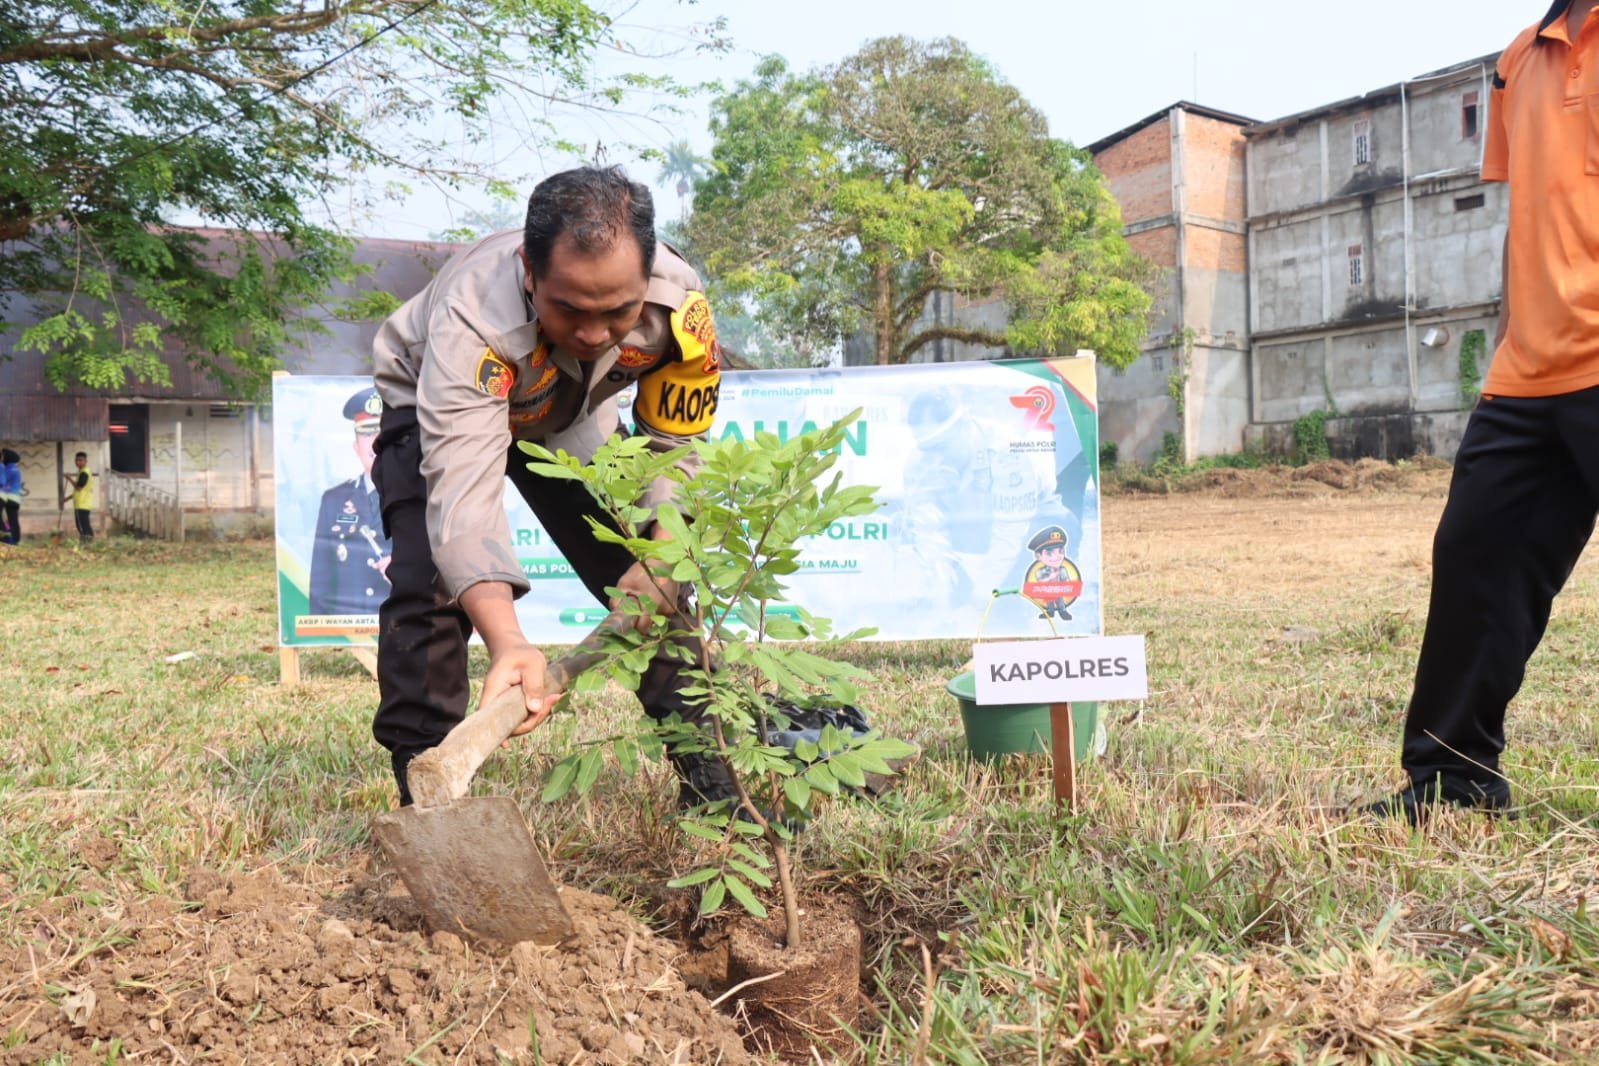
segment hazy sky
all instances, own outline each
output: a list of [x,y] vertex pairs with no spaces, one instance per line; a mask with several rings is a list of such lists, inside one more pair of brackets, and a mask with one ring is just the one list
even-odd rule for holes
[[[687,82],[716,79],[729,85],[748,74],[759,56],[776,52],[798,69],[830,65],[875,36],[957,37],[984,56],[1047,117],[1052,134],[1079,144],[1089,144],[1181,99],[1265,121],[1387,86],[1454,63],[1497,52],[1523,27],[1540,19],[1546,2],[1358,0],[1319,5],[1243,0],[1145,0],[1141,3],[1019,0],[804,0],[792,4],[761,0],[639,0],[623,19],[620,36],[635,48],[662,49],[681,44],[691,26],[724,16],[734,47],[729,53],[645,64]],[[685,118],[665,125],[622,118],[568,121],[561,132],[577,143],[615,145],[629,141],[661,146],[683,137],[702,150],[709,147],[706,100],[700,100]],[[476,202],[422,190],[357,227],[373,235],[418,238],[451,225],[451,211]],[[582,160],[554,152],[539,157],[501,147],[517,170],[548,172]],[[652,182],[659,168],[613,149],[606,161],[629,165],[637,177]],[[659,211],[675,216],[676,194],[659,187]]]

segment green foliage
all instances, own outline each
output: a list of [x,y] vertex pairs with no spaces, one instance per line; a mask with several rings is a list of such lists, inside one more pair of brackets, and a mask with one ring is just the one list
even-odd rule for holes
[[1181,466],[1183,462],[1183,450],[1181,438],[1178,434],[1168,431],[1163,434],[1161,448],[1155,460],[1155,466],[1157,470],[1167,470],[1176,468]]
[[1330,458],[1330,446],[1326,431],[1326,422],[1333,416],[1327,409],[1317,409],[1299,417],[1292,425],[1293,445],[1293,460],[1296,465],[1302,465]]
[[1462,338],[1459,356],[1459,392],[1462,408],[1469,408],[1475,404],[1481,392],[1482,371],[1481,362],[1486,350],[1486,332],[1479,329],[1467,331]]
[[[352,178],[381,170],[456,184],[506,181],[460,156],[504,119],[489,105],[507,89],[521,94],[533,79],[553,99],[600,104],[615,85],[596,81],[589,67],[595,48],[615,37],[610,17],[582,0],[329,0],[308,6],[295,0],[41,0],[0,5],[0,242],[0,316],[42,319],[9,338],[17,349],[46,352],[51,382],[118,388],[129,378],[166,383],[168,359],[184,359],[249,398],[264,390],[293,330],[316,330],[312,309],[334,284],[355,278],[350,244],[312,221],[303,205],[346,190]],[[547,119],[519,106],[520,138],[549,141],[554,132]],[[449,123],[458,133],[439,145],[431,118]],[[192,218],[223,232],[177,228]]]
[[[663,648],[684,662],[688,698],[705,712],[700,723],[667,722],[658,736],[678,754],[702,753],[725,760],[738,783],[738,802],[683,817],[682,830],[707,848],[707,863],[672,884],[702,887],[700,914],[715,913],[728,898],[758,917],[766,912],[755,891],[771,887],[773,859],[787,914],[790,944],[798,941],[797,909],[789,854],[790,826],[807,820],[822,797],[865,784],[867,774],[891,774],[888,760],[909,755],[912,747],[872,732],[857,737],[826,726],[816,742],[802,741],[793,749],[760,739],[791,724],[765,697],[769,693],[800,703],[811,697],[854,702],[859,669],[819,654],[802,641],[831,639],[831,624],[799,607],[775,608],[786,601],[785,577],[798,571],[802,544],[840,520],[874,512],[878,505],[871,487],[845,486],[837,473],[827,479],[857,412],[831,425],[785,441],[768,431],[743,440],[703,441],[664,453],[652,451],[644,437],[608,441],[589,463],[527,443],[520,446],[536,459],[528,468],[546,476],[579,481],[607,511],[617,528],[593,524],[598,540],[622,545],[657,576],[694,588],[692,615],[671,620],[657,616],[647,637],[635,631],[610,638],[604,671],[625,688],[635,688],[653,656]],[[598,777],[602,753],[592,748],[561,760],[544,793],[547,800],[588,789]],[[675,501],[653,512],[631,501],[660,477],[678,481]],[[625,738],[611,744],[623,764],[637,760]],[[682,638],[705,635],[698,660],[684,647]],[[692,451],[700,465],[691,479],[679,469]],[[671,536],[666,541],[649,536],[652,521]],[[852,640],[870,634],[864,630],[837,639]]]
[[1184,423],[1189,359],[1193,349],[1196,331],[1189,327],[1185,327],[1172,336],[1171,343],[1174,359],[1174,367],[1166,379],[1167,396],[1174,401],[1176,416],[1180,425]]
[[[1086,152],[1049,137],[1043,116],[960,41],[923,42],[898,37],[878,39],[828,70],[797,75],[775,56],[714,103],[712,170],[698,182],[688,230],[720,291],[753,302],[780,333],[812,345],[836,343],[864,328],[875,334],[878,363],[903,363],[926,344],[945,339],[1047,354],[1091,347],[1110,366],[1124,366],[1137,357],[1150,303],[1147,267],[1122,238],[1120,211]],[[1011,315],[1005,330],[921,320],[931,294],[953,292],[972,301],[1004,299]]]
[[1118,465],[1119,457],[1119,446],[1116,441],[1105,440],[1100,443],[1099,454],[1099,464],[1102,471],[1114,468]]

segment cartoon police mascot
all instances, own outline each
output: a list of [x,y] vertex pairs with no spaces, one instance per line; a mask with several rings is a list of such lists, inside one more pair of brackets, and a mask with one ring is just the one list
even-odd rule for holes
[[1034,553],[1034,562],[1030,565],[1023,582],[1023,595],[1042,608],[1040,618],[1056,617],[1064,621],[1072,620],[1068,608],[1082,593],[1082,581],[1080,572],[1074,563],[1065,557],[1068,539],[1066,532],[1059,526],[1051,525],[1037,532],[1028,542],[1028,549]]

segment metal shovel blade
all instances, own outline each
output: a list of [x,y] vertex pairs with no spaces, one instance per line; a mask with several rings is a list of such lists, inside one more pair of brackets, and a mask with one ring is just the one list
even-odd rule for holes
[[508,945],[528,941],[549,946],[571,936],[574,927],[560,900],[519,807],[510,797],[465,798],[437,807],[410,806],[375,817],[372,833],[421,909],[430,928]]

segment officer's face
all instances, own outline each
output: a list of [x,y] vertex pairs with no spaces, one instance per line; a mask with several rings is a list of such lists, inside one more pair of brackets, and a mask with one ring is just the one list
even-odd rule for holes
[[363,471],[370,477],[375,458],[374,445],[377,434],[357,432],[354,439],[354,449],[362,465]]
[[648,280],[643,268],[643,252],[631,238],[620,240],[607,252],[591,255],[574,248],[564,236],[555,243],[544,277],[534,278],[523,250],[524,283],[538,317],[540,329],[547,340],[584,361],[596,359],[617,345],[636,324],[642,312]]
[[1059,566],[1063,559],[1064,555],[1064,550],[1063,546],[1051,546],[1041,549],[1039,557],[1046,565],[1055,566]]

